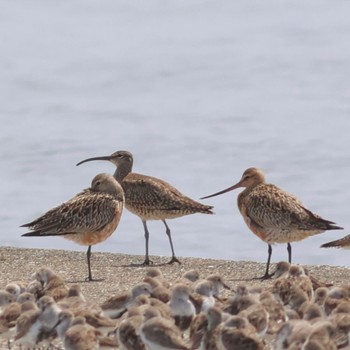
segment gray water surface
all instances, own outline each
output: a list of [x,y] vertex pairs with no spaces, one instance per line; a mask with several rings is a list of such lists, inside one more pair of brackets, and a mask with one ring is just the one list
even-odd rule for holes
[[[37,0],[29,2],[3,1],[0,5],[0,160],[1,164],[0,211],[0,245],[81,250],[87,249],[61,238],[26,238],[20,236],[27,231],[18,226],[30,221],[89,186],[93,177],[100,172],[115,172],[111,163],[95,162],[76,167],[77,162],[88,157],[109,154],[122,148],[134,153],[134,171],[164,179],[194,200],[237,183],[246,167],[259,166],[266,172],[267,180],[298,196],[310,210],[344,227],[345,231],[331,231],[293,244],[293,260],[298,263],[348,265],[350,258],[347,251],[318,248],[321,244],[350,234],[349,206],[350,194],[350,151],[349,142],[350,120],[350,3],[345,1],[234,1],[129,1],[102,0],[52,1]],[[249,231],[236,207],[237,191],[203,201],[215,206],[216,215],[194,215],[169,221],[177,256],[266,261],[267,245]],[[140,219],[125,210],[119,228],[109,240],[96,246],[92,250],[144,255],[143,228]],[[162,222],[150,222],[150,254],[171,255]],[[286,245],[275,245],[272,261],[286,260]]]

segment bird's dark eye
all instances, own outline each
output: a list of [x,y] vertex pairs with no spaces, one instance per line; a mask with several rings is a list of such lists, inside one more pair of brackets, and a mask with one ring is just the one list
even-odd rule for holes
[[98,181],[94,184],[97,186],[98,186],[102,183],[99,181]]

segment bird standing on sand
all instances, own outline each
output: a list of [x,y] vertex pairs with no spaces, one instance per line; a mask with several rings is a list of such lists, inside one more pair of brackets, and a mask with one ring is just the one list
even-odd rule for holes
[[326,220],[306,209],[303,205],[297,198],[274,185],[266,183],[263,171],[257,168],[249,168],[244,172],[240,181],[236,184],[226,189],[211,195],[202,198],[207,198],[222,194],[241,187],[245,188],[238,196],[238,207],[243,217],[245,222],[252,232],[268,244],[268,258],[265,273],[263,279],[269,278],[269,268],[272,251],[271,244],[278,243],[287,243],[288,257],[290,264],[291,260],[292,251],[290,242],[298,241],[323,232],[329,230],[342,229],[342,227],[335,226],[334,222]]
[[37,219],[27,224],[21,225],[34,231],[23,234],[22,236],[62,236],[79,244],[88,245],[87,255],[88,271],[88,275],[87,280],[93,281],[90,264],[91,246],[106,240],[115,230],[120,220],[123,208],[124,198],[123,189],[111,174],[102,173],[95,176],[93,180],[90,188],[84,190],[68,201],[52,209]]
[[145,259],[142,265],[149,265],[151,262],[149,258],[149,233],[146,222],[149,220],[162,220],[165,226],[171,249],[172,257],[169,263],[180,262],[175,255],[170,229],[165,220],[196,213],[214,214],[211,210],[213,207],[199,203],[184,195],[169,184],[164,181],[157,178],[132,172],[133,161],[133,157],[131,153],[126,151],[118,151],[109,156],[94,157],[86,159],[78,163],[77,165],[90,161],[101,160],[106,160],[112,162],[117,168],[114,174],[114,178],[121,184],[125,193],[125,202],[126,208],[141,219],[144,227],[145,241],[146,247]]

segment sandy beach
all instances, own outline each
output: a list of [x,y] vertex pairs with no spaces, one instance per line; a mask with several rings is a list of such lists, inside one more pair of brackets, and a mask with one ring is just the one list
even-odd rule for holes
[[[111,295],[128,289],[143,280],[147,267],[133,266],[143,261],[143,256],[139,256],[109,253],[93,252],[91,260],[93,277],[103,281],[85,282],[87,274],[86,253],[74,251],[38,249],[25,249],[9,247],[0,247],[0,288],[4,287],[9,281],[22,280],[27,281],[34,272],[41,267],[49,267],[64,278],[68,285],[75,283],[81,283],[82,289],[85,295],[92,300],[99,302]],[[215,273],[221,274],[227,284],[233,287],[242,282],[252,285],[268,286],[272,283],[270,280],[264,281],[253,280],[253,278],[261,276],[264,272],[265,264],[248,261],[236,261],[190,258],[180,258],[182,264],[167,265],[168,257],[151,256],[155,266],[159,266],[166,278],[170,281],[176,281],[186,270],[197,269],[202,277]],[[338,285],[349,283],[350,271],[349,267],[333,267],[325,265],[306,266],[312,275],[321,280]],[[272,270],[275,264],[271,265]]]
[[[84,282],[87,275],[86,252],[38,249],[25,249],[9,247],[0,247],[0,288],[4,287],[8,282],[16,280],[23,280],[27,281],[34,272],[41,267],[49,267],[64,278],[68,285],[75,283],[81,283],[82,289],[85,295],[98,303],[110,295],[126,290],[143,280],[147,267],[133,266],[143,261],[143,256],[139,256],[109,253],[104,253],[92,251],[92,256],[91,260],[93,277],[103,281],[93,282]],[[166,264],[170,257],[151,256],[155,266],[159,266],[165,277],[170,281],[175,281],[185,272],[191,269],[197,269],[202,277],[218,272],[224,279],[227,284],[233,287],[242,282],[252,285],[258,284],[264,287],[271,285],[271,280],[263,281],[251,280],[255,277],[259,277],[264,273],[265,264],[248,261],[235,261],[178,257],[182,261],[181,265],[176,264],[170,265]],[[349,267],[336,267],[324,265],[309,265],[308,269],[312,275],[321,280],[338,285],[349,283],[350,271]],[[276,265],[272,264],[271,270]]]
[[[64,278],[68,285],[79,283],[85,296],[89,300],[100,303],[110,296],[127,290],[134,285],[142,281],[145,275],[147,267],[132,266],[143,261],[143,256],[126,255],[110,253],[92,252],[92,276],[103,281],[85,282],[87,274],[86,253],[73,251],[34,249],[25,249],[9,247],[1,247],[0,252],[0,288],[4,288],[7,283],[18,280],[28,281],[31,275],[41,267],[49,267]],[[183,264],[167,265],[168,257],[151,256],[154,265],[159,267],[167,280],[174,283],[183,273],[191,269],[198,269],[202,278],[214,273],[219,273],[227,284],[233,288],[242,282],[251,286],[256,285],[267,288],[272,284],[272,280],[262,281],[252,279],[261,276],[264,272],[265,264],[248,261],[235,261],[189,258],[179,258]],[[349,284],[350,271],[348,267],[334,267],[323,265],[306,267],[311,275],[322,281],[336,285]],[[228,296],[233,292],[225,291],[222,296]],[[270,269],[274,269],[274,263]],[[8,348],[4,344],[2,348]]]

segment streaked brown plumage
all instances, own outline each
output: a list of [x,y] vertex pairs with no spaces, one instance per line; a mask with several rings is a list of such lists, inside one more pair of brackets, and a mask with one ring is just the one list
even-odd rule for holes
[[123,189],[115,179],[109,174],[102,173],[95,176],[93,180],[90,188],[84,190],[68,201],[52,209],[37,219],[27,224],[21,225],[34,231],[21,235],[24,236],[62,236],[75,242],[82,245],[88,245],[87,255],[88,271],[88,280],[93,281],[90,266],[91,246],[106,240],[115,230],[120,220],[123,208],[124,198]]
[[321,247],[326,248],[332,247],[337,248],[350,249],[350,235],[348,235],[340,239],[332,241],[329,242],[321,245]]
[[187,350],[189,349],[182,338],[182,334],[180,330],[174,325],[172,321],[165,319],[160,316],[156,316],[146,320],[143,324],[140,331],[140,335],[142,340],[148,349],[169,350]]
[[119,327],[117,331],[117,337],[119,341],[122,350],[146,350],[145,345],[141,339],[140,332],[141,327],[143,323],[144,319],[143,315],[137,314],[126,318],[121,322]]
[[84,317],[77,317],[72,321],[71,325],[65,333],[64,338],[64,349],[71,350],[95,350],[99,349],[99,337],[102,334],[92,326],[86,323]]
[[171,236],[171,232],[165,220],[196,213],[214,214],[211,210],[213,207],[199,203],[184,195],[168,183],[162,180],[157,178],[136,173],[132,173],[133,157],[131,153],[126,151],[118,151],[109,156],[94,157],[86,159],[78,163],[77,165],[90,161],[99,160],[106,160],[112,162],[117,168],[114,174],[115,179],[120,183],[124,190],[125,194],[125,202],[126,208],[141,219],[144,227],[146,249],[144,265],[150,265],[148,244],[149,238],[149,233],[146,222],[149,220],[162,220],[166,228],[166,233],[168,237],[172,254],[172,258],[169,263],[180,262],[175,255]]
[[240,329],[236,329],[232,327],[223,327],[220,332],[219,339],[218,343],[223,345],[220,349],[235,350],[264,350],[265,348],[263,341],[259,338]]
[[262,278],[269,278],[269,268],[272,251],[271,244],[278,243],[287,243],[288,254],[289,262],[291,262],[291,247],[290,242],[301,240],[313,235],[321,233],[327,230],[342,229],[341,227],[335,226],[333,222],[326,220],[306,209],[303,205],[297,198],[274,185],[266,183],[263,171],[257,168],[249,168],[244,172],[240,181],[236,184],[226,189],[211,195],[202,198],[202,199],[212,197],[242,187],[246,188],[238,195],[238,206],[246,224],[254,234],[268,244],[268,257],[265,275]]

